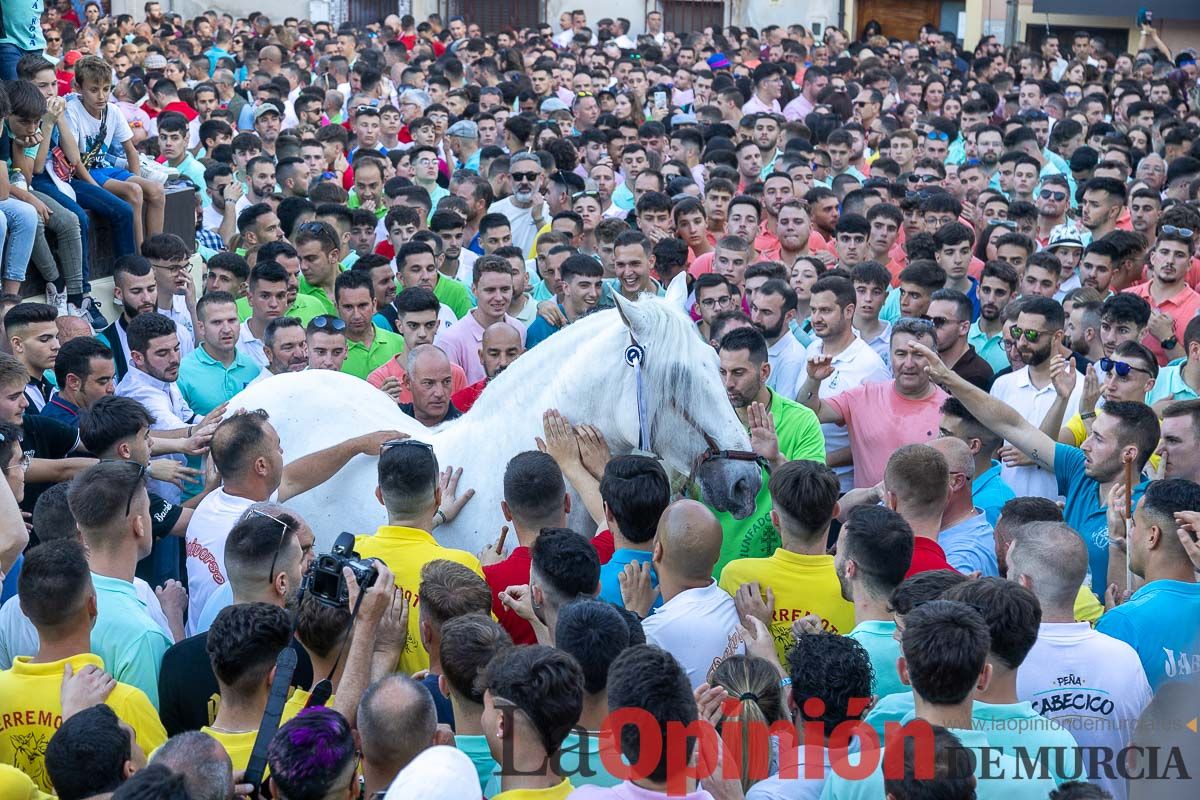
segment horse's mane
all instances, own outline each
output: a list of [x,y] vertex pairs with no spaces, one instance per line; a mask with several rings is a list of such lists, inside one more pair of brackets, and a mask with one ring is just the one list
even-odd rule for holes
[[[633,381],[634,371],[625,365],[624,350],[632,342],[629,330],[621,320],[615,308],[594,313],[570,325],[538,344],[533,350],[514,361],[479,398],[471,410],[503,415],[505,409],[523,404],[533,395],[560,380],[580,380],[614,375],[605,362],[610,362],[617,378]],[[646,296],[636,302],[639,319],[638,343],[644,347],[646,354],[643,371],[643,385],[655,440],[678,433],[667,429],[675,425],[686,426],[679,414],[660,414],[670,398],[679,398],[685,402],[694,395],[707,361],[716,372],[715,352],[702,340],[690,318],[661,298]],[[611,394],[616,388],[610,382],[601,389]]]

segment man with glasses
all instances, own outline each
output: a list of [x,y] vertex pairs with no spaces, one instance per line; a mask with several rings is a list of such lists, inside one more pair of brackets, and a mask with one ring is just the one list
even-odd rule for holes
[[1200,312],[1200,295],[1187,284],[1186,278],[1190,267],[1196,231],[1163,223],[1159,228],[1158,237],[1151,251],[1149,261],[1150,281],[1126,288],[1125,292],[1146,299],[1152,310],[1148,332],[1143,342],[1154,354],[1161,366],[1165,366],[1169,361],[1187,355],[1180,345],[1188,322]]
[[733,287],[725,277],[716,273],[707,273],[698,277],[693,286],[696,305],[700,318],[697,322],[697,329],[704,340],[709,342],[712,322],[719,314],[730,311],[739,303]]
[[[1061,305],[1047,297],[1023,298],[1020,312],[1011,331],[1015,343],[1014,348],[1024,366],[1014,372],[997,377],[991,389],[991,395],[1014,409],[1033,425],[1041,426],[1059,396],[1055,383],[1056,372],[1053,355],[1062,355],[1065,347],[1062,343],[1065,316]],[[1002,479],[1010,485],[1018,496],[1038,496],[1054,500],[1059,494],[1053,475],[1035,466],[1022,463],[1017,466],[1006,465],[1002,470]],[[1065,402],[1064,418],[1070,419],[1078,410],[1084,382],[1077,379]],[[1066,365],[1066,369],[1074,369],[1073,365]]]
[[970,299],[962,292],[952,288],[944,288],[932,293],[928,314],[934,325],[936,348],[944,362],[968,382],[986,391],[991,388],[994,372],[989,363],[977,354],[974,348],[968,341],[973,307]]
[[[1150,397],[1159,375],[1159,367],[1152,353],[1141,343],[1127,340],[1116,347],[1111,358],[1103,357],[1098,360],[1097,366],[1102,379],[1098,394],[1088,388],[1081,396],[1079,412],[1066,420],[1057,437],[1057,441],[1076,447],[1081,446],[1092,430],[1094,420],[1103,412],[1103,404],[1118,402],[1130,402],[1143,403]],[[1071,387],[1064,385],[1058,387],[1061,395]]]
[[512,238],[511,243],[526,252],[532,247],[537,233],[549,220],[549,209],[543,192],[545,180],[544,172],[540,161],[536,155],[530,152],[520,152],[510,158],[510,174],[513,190],[512,195],[493,203],[487,213],[499,213],[508,218],[511,226]]
[[195,283],[192,279],[189,248],[181,238],[173,234],[162,233],[151,236],[141,245],[141,255],[149,261],[153,269],[157,290],[157,312],[173,321],[178,328],[181,357],[189,354],[195,347],[196,311]]
[[1053,175],[1045,177],[1035,197],[1038,214],[1036,237],[1038,247],[1046,247],[1054,228],[1065,225],[1076,229],[1076,222],[1067,219],[1067,212],[1070,207],[1069,186],[1064,176]]

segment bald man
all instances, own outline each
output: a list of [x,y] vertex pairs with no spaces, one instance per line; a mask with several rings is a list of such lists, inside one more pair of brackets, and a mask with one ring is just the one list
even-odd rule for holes
[[[737,631],[739,620],[733,598],[718,586],[712,575],[721,551],[722,530],[717,519],[705,505],[685,498],[673,503],[663,512],[658,523],[652,561],[664,603],[642,623],[648,641],[668,651],[683,665],[694,689],[707,681],[712,671],[728,656],[745,653],[744,645]],[[640,576],[638,564],[627,565],[623,588],[634,578],[643,578],[648,585],[648,568]]]
[[[1033,522],[1018,527],[1008,553],[1008,576],[1035,594],[1043,614],[1036,641],[1017,673],[1017,699],[1031,702],[1035,711],[1067,728],[1081,748],[1108,748],[1109,752],[1118,752],[1128,744],[1129,736],[1153,695],[1138,654],[1129,644],[1094,630],[1087,622],[1076,622],[1075,602],[1088,570],[1088,549],[1079,535],[1063,522]],[[1086,777],[1108,790],[1115,797],[1125,797],[1125,781],[1101,770]],[[1068,692],[1071,702],[1060,702]]]
[[428,344],[416,347],[408,354],[405,373],[402,382],[405,389],[411,392],[412,402],[398,405],[401,410],[427,427],[433,427],[447,421],[460,417],[463,413],[451,402],[453,375],[449,358],[443,350],[435,345]]
[[437,731],[437,718],[434,703],[428,690],[407,675],[394,674],[379,679],[367,689],[358,705],[356,727],[361,744],[362,767],[367,797],[386,791],[397,774],[420,753],[434,744]]
[[95,335],[89,323],[82,318],[71,315],[63,314],[55,319],[57,328],[60,347],[73,339]]
[[526,350],[519,331],[505,320],[493,324],[484,330],[479,351],[479,356],[485,371],[485,378],[458,391],[451,398],[453,406],[465,413],[471,408],[488,383],[502,372]]
[[1000,577],[995,550],[994,531],[984,511],[974,506],[973,483],[975,459],[969,445],[955,437],[944,437],[927,442],[929,446],[941,453],[946,460],[949,470],[949,497],[944,511],[938,541],[950,565],[961,572],[968,573],[977,572],[984,576]]

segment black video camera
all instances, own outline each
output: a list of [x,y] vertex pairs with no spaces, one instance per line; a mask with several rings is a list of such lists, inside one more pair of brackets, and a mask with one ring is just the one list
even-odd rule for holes
[[318,556],[309,569],[305,579],[307,592],[313,595],[321,602],[334,608],[348,608],[349,598],[348,587],[342,569],[347,566],[354,575],[360,590],[364,592],[373,585],[378,576],[374,558],[362,559],[354,549],[354,535],[343,531],[335,541],[330,553]]

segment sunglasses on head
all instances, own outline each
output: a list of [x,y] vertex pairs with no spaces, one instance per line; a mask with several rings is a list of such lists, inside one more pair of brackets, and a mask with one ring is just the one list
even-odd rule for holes
[[1105,357],[1100,360],[1100,367],[1103,372],[1108,373],[1115,370],[1116,374],[1120,377],[1127,377],[1131,371],[1139,371],[1147,374],[1151,374],[1149,370],[1135,366],[1126,362],[1114,360]]
[[1037,343],[1044,332],[1036,329],[1024,329],[1014,326],[1011,329],[1014,340],[1018,340],[1022,338],[1031,343]]
[[600,197],[599,191],[582,191],[571,194],[572,201],[587,197],[590,197],[598,200]]
[[1160,233],[1170,236],[1177,236],[1184,239],[1190,240],[1194,237],[1195,233],[1193,229],[1174,226],[1174,225],[1161,225]]
[[540,177],[540,173],[536,172],[510,172],[511,178],[515,181],[521,181],[534,182]]
[[1017,225],[1014,221],[1008,220],[993,220],[988,224],[995,226],[1004,227],[1008,229],[1015,230],[1017,229]]
[[346,323],[338,317],[330,315],[319,315],[311,320],[312,327],[319,329],[331,329],[337,332],[343,331],[346,327]]
[[935,130],[931,130],[924,134],[926,139],[931,140],[948,141],[949,137],[948,134],[942,131]]

